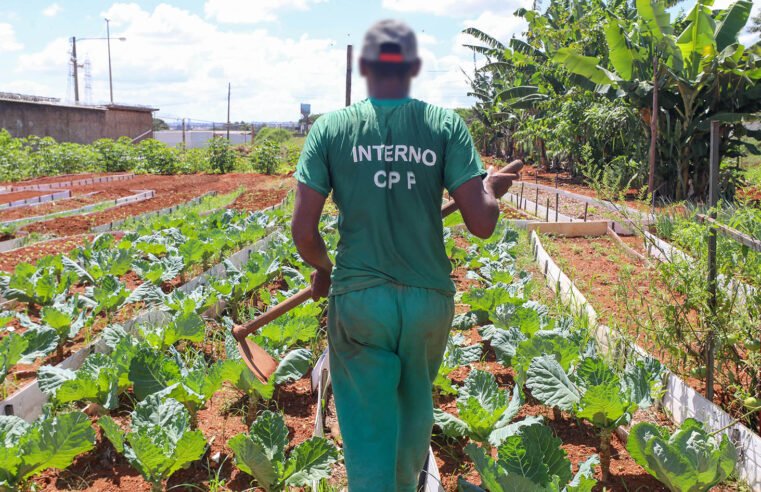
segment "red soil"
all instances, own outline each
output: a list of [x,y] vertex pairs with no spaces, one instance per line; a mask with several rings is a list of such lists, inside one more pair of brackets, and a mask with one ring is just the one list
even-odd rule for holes
[[75,248],[84,244],[87,240],[91,240],[95,234],[80,234],[38,243],[0,254],[0,271],[11,271],[20,263],[34,263],[45,256],[68,252]]

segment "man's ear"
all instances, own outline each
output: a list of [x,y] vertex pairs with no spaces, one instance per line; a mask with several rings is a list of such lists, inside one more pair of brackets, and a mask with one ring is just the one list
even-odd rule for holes
[[411,72],[411,77],[415,77],[419,75],[422,65],[422,61],[419,59],[412,63]]
[[366,61],[364,59],[360,59],[359,62],[359,67],[360,75],[363,77],[367,77],[368,73],[368,69]]

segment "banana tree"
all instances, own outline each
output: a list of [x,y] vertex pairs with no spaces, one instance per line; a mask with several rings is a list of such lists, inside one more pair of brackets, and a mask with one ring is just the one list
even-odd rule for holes
[[677,35],[666,8],[670,5],[664,0],[636,0],[637,12],[633,19],[610,15],[606,25],[606,40],[609,52],[608,64],[596,56],[587,56],[571,45],[559,49],[552,59],[570,71],[597,85],[599,91],[614,97],[623,97],[646,113],[656,86],[660,97],[658,128],[663,137],[658,140],[660,157],[670,157],[676,165],[661,170],[661,178],[666,182],[674,182],[674,189],[668,190],[677,200],[704,193],[707,186],[708,129],[711,119],[726,122],[726,150],[735,151],[744,132],[741,121],[761,109],[761,89],[758,84],[761,73],[761,48],[757,45],[747,48],[738,42],[738,35],[747,22],[752,4],[749,0],[739,0],[725,9],[711,10],[712,0],[698,0],[682,23],[686,26]]

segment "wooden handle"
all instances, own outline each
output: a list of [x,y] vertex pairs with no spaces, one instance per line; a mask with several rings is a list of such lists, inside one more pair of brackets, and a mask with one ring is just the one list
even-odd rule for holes
[[253,332],[308,300],[311,299],[311,286],[303,289],[296,294],[273,307],[264,313],[252,320],[244,324],[233,329],[233,336],[239,341],[244,339]]
[[[311,287],[307,287],[296,294],[273,307],[266,312],[252,320],[240,326],[234,327],[232,331],[233,335],[239,342],[245,339],[249,335],[263,326],[310,299],[311,299]],[[515,160],[500,170],[499,174],[514,174],[520,171],[523,166],[523,162],[519,160]],[[453,200],[443,206],[441,212],[443,218],[457,210],[457,206]]]

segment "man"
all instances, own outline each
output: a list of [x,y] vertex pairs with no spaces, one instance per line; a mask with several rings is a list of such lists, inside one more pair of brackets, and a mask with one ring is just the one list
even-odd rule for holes
[[[486,239],[493,233],[499,214],[497,198],[508,190],[512,176],[492,174],[487,178],[465,123],[455,113],[409,98],[411,80],[420,70],[415,33],[403,23],[389,20],[377,23],[367,32],[360,60],[360,73],[367,79],[368,99],[320,118],[309,133],[295,174],[298,184],[292,227],[293,239],[303,259],[317,270],[312,277],[313,299],[329,296],[328,333],[331,375],[342,438],[350,492],[414,492],[427,454],[433,423],[432,384],[441,363],[453,317],[455,287],[450,277],[451,265],[444,250],[441,212],[443,189],[448,190],[461,210],[466,226],[475,235]],[[334,269],[317,227],[325,201],[331,190],[340,215],[338,226],[340,238]]]

